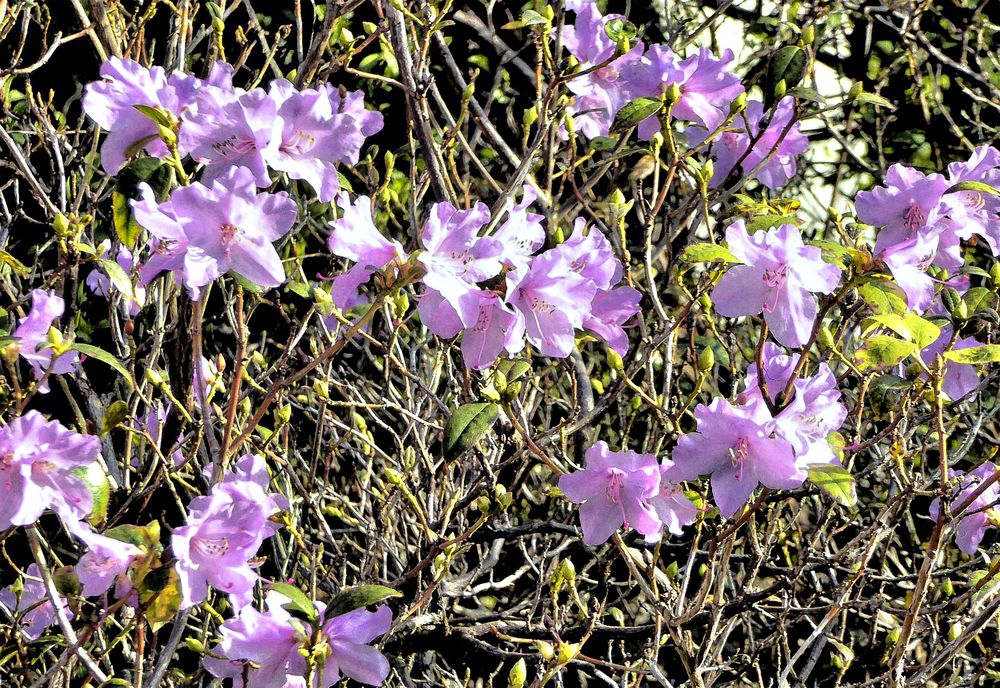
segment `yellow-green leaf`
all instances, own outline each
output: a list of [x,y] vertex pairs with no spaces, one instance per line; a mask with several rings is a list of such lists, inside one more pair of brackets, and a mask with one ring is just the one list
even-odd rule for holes
[[328,619],[354,610],[359,608],[368,606],[389,598],[401,597],[402,593],[392,588],[380,585],[362,585],[343,590],[336,594],[330,601],[324,613],[324,617]]
[[499,406],[494,403],[474,403],[463,405],[456,410],[449,419],[445,429],[444,447],[444,454],[446,458],[451,459],[455,458],[471,448],[486,432],[490,430],[495,422],[499,412]]
[[945,352],[944,357],[949,360],[959,363],[978,365],[995,362],[1000,362],[1000,345],[993,344],[989,345],[984,345]]
[[903,315],[893,313],[876,315],[871,319],[888,328],[905,339],[914,343],[922,350],[937,340],[940,335],[940,327],[912,312]]
[[894,284],[886,280],[874,279],[858,287],[858,294],[875,314],[904,313],[907,309],[906,301],[902,291]]
[[860,370],[867,370],[894,366],[908,356],[920,351],[914,343],[887,336],[880,335],[868,338],[863,347],[856,352],[855,358]]
[[716,244],[706,243],[698,243],[688,245],[681,254],[679,259],[684,262],[698,263],[720,261],[726,263],[737,263],[741,262],[738,258],[731,253],[726,247]]
[[853,477],[843,466],[832,464],[815,464],[809,467],[809,480],[829,495],[841,505],[851,507],[857,503],[856,485]]
[[118,359],[108,352],[98,347],[76,342],[72,345],[71,349],[83,354],[88,357],[98,360],[113,368],[123,376],[133,389],[135,386],[134,381],[130,373]]

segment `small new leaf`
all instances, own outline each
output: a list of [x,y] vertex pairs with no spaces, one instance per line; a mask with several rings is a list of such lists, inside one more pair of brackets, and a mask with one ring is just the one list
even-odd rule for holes
[[655,114],[661,110],[663,106],[663,102],[658,99],[640,97],[628,103],[621,108],[616,115],[611,128],[611,132],[621,132],[633,127],[647,118]]
[[318,615],[314,604],[303,592],[296,587],[282,583],[273,583],[271,587],[277,592],[289,599],[288,603],[281,606],[288,612],[312,622],[316,620]]
[[472,403],[463,405],[456,410],[449,419],[445,429],[444,446],[444,454],[446,459],[454,459],[472,447],[484,434],[490,430],[495,422],[499,412],[499,406],[494,403]]
[[851,507],[855,506],[857,502],[856,485],[854,478],[846,469],[841,466],[832,464],[816,464],[809,467],[809,480],[829,495],[838,503],[844,506]]
[[688,245],[683,251],[680,257],[680,261],[687,262],[696,263],[720,261],[726,263],[738,263],[741,261],[726,248],[720,245],[708,243],[697,243]]
[[389,598],[401,597],[402,593],[392,588],[380,585],[362,585],[343,590],[333,596],[324,612],[324,618],[328,619],[360,608],[368,606]]

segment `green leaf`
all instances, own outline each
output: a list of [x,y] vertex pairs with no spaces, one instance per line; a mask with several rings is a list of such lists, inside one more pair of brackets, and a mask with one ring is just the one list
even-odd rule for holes
[[872,320],[885,326],[908,341],[914,342],[921,351],[938,339],[941,331],[940,327],[912,312],[908,312],[904,316],[892,313],[872,316]]
[[158,552],[160,540],[160,526],[158,520],[154,520],[145,526],[127,525],[116,526],[104,532],[104,535],[120,541],[132,544],[149,552]]
[[779,82],[784,81],[787,88],[792,88],[798,85],[806,71],[808,60],[808,55],[804,49],[795,45],[787,45],[777,50],[769,63],[766,78],[767,94],[773,94]]
[[894,366],[908,356],[920,351],[914,343],[887,336],[878,335],[867,339],[864,346],[855,353],[856,362],[861,370],[867,370]]
[[144,614],[147,622],[154,633],[175,618],[180,609],[181,596],[179,578],[174,566],[161,566],[150,571],[143,578],[139,599],[143,602]]
[[495,422],[499,412],[499,406],[494,403],[471,403],[459,407],[450,417],[445,428],[444,449],[444,456],[449,459],[454,459],[472,447],[486,432],[490,430]]
[[893,102],[882,96],[866,92],[860,92],[854,99],[855,103],[865,104],[869,104],[874,106],[887,108],[894,111],[897,108]]
[[100,361],[111,367],[121,374],[127,381],[133,390],[135,386],[133,378],[125,367],[118,359],[108,352],[98,347],[81,343],[74,343],[70,348],[89,357]]
[[274,583],[270,586],[276,591],[289,599],[289,603],[282,605],[282,608],[289,612],[306,619],[311,622],[316,620],[318,616],[317,610],[312,600],[296,587],[282,583]]
[[528,375],[532,370],[531,364],[522,359],[502,359],[496,364],[496,369],[504,375],[508,384],[512,383],[521,379]]
[[132,301],[136,300],[134,289],[131,279],[120,265],[115,261],[101,258],[98,261],[104,271],[108,276],[111,283],[127,300]]
[[380,585],[362,585],[343,590],[333,596],[324,612],[324,618],[328,619],[381,601],[390,598],[401,597],[402,593],[392,588]]
[[992,307],[994,300],[994,293],[989,289],[982,287],[973,287],[964,295],[963,299],[968,309],[969,314],[974,314],[984,308]]
[[124,195],[116,190],[112,194],[113,223],[117,237],[122,244],[130,249],[134,249],[138,241],[142,228],[135,220],[129,199]]
[[590,140],[589,145],[590,149],[599,152],[605,152],[613,149],[618,145],[618,141],[616,139],[608,137],[599,136]]
[[799,225],[800,221],[795,216],[773,213],[760,213],[749,218],[746,225],[748,233],[752,234],[760,230],[765,230],[786,224]]
[[92,498],[93,503],[91,512],[87,519],[92,525],[97,526],[106,519],[109,500],[110,483],[102,465],[97,460],[87,466],[72,470],[73,475],[83,481]]
[[696,263],[720,261],[726,263],[737,263],[742,262],[725,247],[717,244],[705,243],[695,243],[687,246],[682,252],[679,258],[682,262],[689,262]]
[[626,19],[619,17],[611,19],[605,23],[604,30],[607,37],[617,44],[623,41],[633,41],[638,35],[638,29],[634,24]]
[[991,195],[1000,196],[1000,190],[986,183],[975,181],[964,181],[956,184],[950,187],[944,192],[946,194],[967,191],[986,193]]
[[844,506],[851,507],[855,506],[857,502],[856,485],[853,476],[842,466],[831,464],[816,464],[809,467],[809,479],[838,503]]
[[894,283],[881,279],[874,279],[858,286],[858,294],[875,314],[888,314],[892,313],[901,314],[907,311],[906,301],[902,291]]
[[943,354],[945,359],[959,363],[977,365],[1000,361],[1000,345],[994,344],[948,351]]
[[510,22],[500,27],[503,29],[515,29],[537,25],[546,25],[551,22],[535,10],[527,9],[522,14],[520,19],[515,21]]
[[29,271],[27,267],[13,256],[6,251],[0,250],[0,262],[8,266],[22,277],[28,277]]
[[146,116],[156,124],[167,129],[172,129],[171,115],[163,108],[157,106],[137,105],[133,105],[134,109]]
[[107,408],[101,422],[101,426],[100,435],[103,437],[119,425],[128,417],[129,409],[127,403],[121,400],[116,400]]
[[619,110],[611,127],[611,132],[621,132],[634,126],[651,116],[659,112],[663,106],[663,100],[641,97],[627,103]]

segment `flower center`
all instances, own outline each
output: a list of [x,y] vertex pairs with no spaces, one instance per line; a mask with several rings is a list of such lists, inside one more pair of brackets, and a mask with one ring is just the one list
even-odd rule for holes
[[745,464],[745,460],[749,454],[750,444],[746,438],[741,437],[734,446],[729,449],[732,466],[738,469],[737,479],[742,481]]
[[239,231],[238,227],[230,223],[225,223],[220,228],[221,240],[222,244],[226,245],[232,243]]
[[532,295],[529,299],[529,303],[531,310],[537,313],[548,313],[555,310],[553,306],[539,297]]
[[615,468],[609,468],[609,477],[607,489],[607,496],[613,503],[621,504],[621,491],[623,487],[625,474],[621,469]]
[[985,199],[982,193],[971,191],[960,192],[959,197],[960,201],[970,210],[979,210],[985,206]]
[[773,288],[781,286],[784,282],[786,280],[788,268],[786,264],[783,264],[774,269],[765,270],[763,276],[763,280],[768,287]]
[[903,215],[903,225],[911,232],[923,227],[926,223],[927,219],[926,213],[914,201],[910,205]]
[[209,558],[216,558],[225,555],[229,550],[229,544],[228,539],[224,537],[214,538],[204,538],[196,535],[192,540],[192,544],[195,550],[204,557]]
[[235,135],[233,135],[226,139],[212,144],[212,148],[222,157],[235,157],[244,154],[253,150],[256,146],[254,141],[246,139],[242,139]]
[[314,146],[316,142],[316,137],[308,133],[301,130],[296,130],[281,143],[280,150],[283,152],[292,155],[303,155],[309,152]]

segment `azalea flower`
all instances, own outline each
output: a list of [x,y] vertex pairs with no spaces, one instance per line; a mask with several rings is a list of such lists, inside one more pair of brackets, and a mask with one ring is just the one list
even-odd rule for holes
[[722,517],[731,517],[746,503],[759,483],[774,489],[794,489],[804,484],[807,473],[796,459],[793,448],[788,441],[774,435],[771,416],[765,405],[755,401],[737,408],[722,398],[715,398],[709,407],[701,404],[694,410],[699,431],[681,436],[673,453],[674,466],[666,472],[672,481],[696,480],[702,475],[711,475],[712,492]]
[[[942,382],[942,390],[953,402],[965,397],[978,388],[979,382],[978,373],[974,365],[944,360],[944,374]],[[941,329],[941,333],[937,339],[920,353],[921,358],[928,367],[935,365],[935,361],[944,351],[951,339],[954,331],[952,324],[946,324]],[[966,337],[958,337],[952,350],[959,350],[981,346],[979,342],[972,338]],[[924,379],[928,378],[927,373],[921,372],[920,376]]]
[[147,282],[164,269],[178,272],[193,300],[199,299],[202,288],[230,270],[262,287],[275,287],[284,282],[285,277],[280,258],[272,243],[287,234],[295,222],[297,211],[296,203],[285,193],[257,193],[251,172],[246,168],[234,167],[209,186],[199,183],[176,189],[165,203],[157,204],[147,186],[143,185],[143,199],[133,203],[136,218],[156,239],[154,246],[155,255],[146,265],[142,275]]
[[56,356],[51,348],[49,333],[51,329],[64,312],[65,308],[64,300],[50,291],[36,289],[31,292],[32,306],[27,316],[21,319],[12,335],[17,344],[19,353],[30,365],[36,380],[42,380],[38,387],[38,392],[47,393],[49,389],[45,374],[61,375],[72,372],[80,361],[76,352],[66,352]]
[[[975,554],[987,530],[994,527],[996,522],[994,514],[996,505],[1000,499],[1000,485],[993,483],[968,506],[956,525],[952,525],[956,535],[956,542],[963,553],[970,555]],[[996,473],[1000,468],[992,462],[986,462],[968,474],[958,471],[953,472],[953,476],[961,479],[958,488],[956,486],[953,507],[966,501],[982,482]],[[929,508],[930,517],[936,521],[939,516],[940,498],[935,498]]]
[[114,585],[116,586],[115,595],[120,598],[128,594],[133,588],[127,576],[128,569],[134,560],[143,555],[143,551],[136,545],[94,532],[86,523],[80,522],[70,529],[87,545],[87,551],[79,560],[74,570],[81,586],[81,593],[85,598],[101,595]]
[[[23,581],[23,588],[19,599],[11,587],[0,591],[0,602],[13,613],[21,613],[19,623],[29,640],[37,640],[50,627],[56,624],[58,620],[55,609],[46,592],[39,568],[36,564],[30,564]],[[59,598],[59,602],[67,619],[72,620],[74,615],[64,598]]]
[[[947,214],[954,226],[956,235],[962,239],[968,239],[975,235],[983,237],[989,246],[994,257],[1000,256],[1000,199],[995,195],[975,190],[966,190],[943,195],[942,201],[947,208]],[[947,184],[949,188],[964,182],[976,182],[986,184],[996,189],[1000,187],[1000,151],[992,146],[979,146],[967,161],[953,163],[948,166]]]
[[209,585],[228,594],[234,607],[239,608],[250,602],[257,577],[250,565],[264,539],[276,532],[278,526],[268,519],[287,505],[283,497],[267,493],[267,476],[262,457],[246,454],[237,463],[234,471],[213,487],[210,495],[194,499],[190,504],[187,525],[175,529],[172,536],[172,550],[177,559],[177,570],[181,585],[181,607],[185,608],[201,603],[206,598]]
[[606,442],[599,441],[585,452],[586,466],[583,470],[565,474],[559,479],[559,487],[570,501],[580,504],[580,519],[586,545],[594,546],[604,543],[621,527],[632,528],[644,536],[658,535],[663,526],[650,501],[660,490],[661,472],[654,456],[631,451],[611,452]]
[[520,203],[515,204],[513,199],[508,199],[503,212],[507,216],[491,237],[501,245],[500,261],[506,267],[513,269],[526,267],[534,253],[545,243],[545,230],[542,224],[544,216],[527,210],[537,198],[537,194],[531,186],[524,185]]
[[623,357],[627,352],[629,347],[628,337],[623,325],[639,312],[639,304],[643,295],[637,290],[627,285],[608,290],[599,290],[595,293],[591,306],[590,314],[584,319],[583,328],[600,337],[617,353]]
[[67,429],[55,421],[47,421],[38,411],[30,410],[22,416],[11,419],[7,425],[0,427],[0,530],[34,523],[46,509],[51,508],[66,520],[78,520],[87,517],[91,512],[93,500],[87,485],[75,472],[78,468],[86,468],[99,458],[100,444],[96,437],[80,434]]
[[803,346],[810,337],[817,315],[817,301],[813,293],[831,293],[840,281],[840,269],[823,261],[820,248],[804,246],[799,230],[790,224],[749,235],[743,222],[739,221],[728,228],[726,234],[729,250],[745,264],[730,268],[715,288],[712,295],[717,313],[729,317],[747,316],[762,313],[777,342],[792,347]]
[[[322,673],[315,677],[314,688],[330,688],[344,676],[367,685],[380,686],[386,679],[391,668],[383,654],[368,644],[389,631],[392,620],[391,609],[381,605],[374,613],[361,608],[325,620],[319,632],[319,642],[312,645],[310,631],[283,608],[290,600],[272,589],[266,596],[267,610],[262,613],[249,606],[241,609],[238,618],[226,621],[221,628],[222,641],[210,652],[220,658],[209,657],[204,660],[205,667],[215,677],[233,679],[234,687],[243,685],[241,679],[245,674],[247,688],[267,688],[289,686],[305,686],[305,678],[308,668],[303,653],[307,647],[326,645]],[[325,607],[322,603],[315,603],[319,618],[323,618]]]
[[[660,481],[657,493],[648,502],[665,529],[673,535],[682,535],[684,526],[690,525],[697,520],[698,508],[684,493],[682,487],[670,479],[670,471],[674,464],[670,459],[663,458],[659,467]],[[647,542],[658,542],[662,533],[658,532],[646,536]]]

